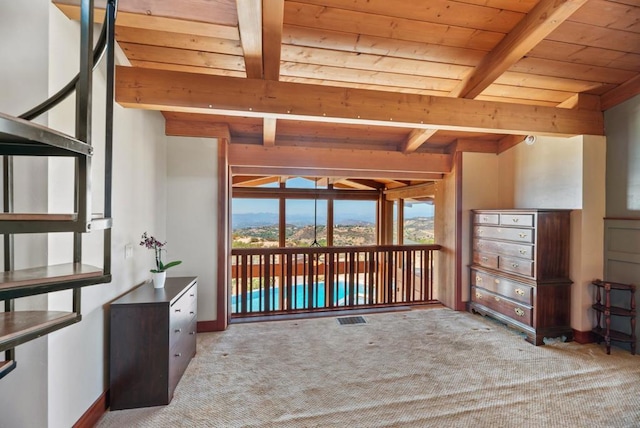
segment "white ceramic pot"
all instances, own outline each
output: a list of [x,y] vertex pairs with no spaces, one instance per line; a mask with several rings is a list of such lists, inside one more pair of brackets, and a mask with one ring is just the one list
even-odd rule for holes
[[162,288],[164,288],[166,277],[166,271],[162,272],[152,273],[153,286],[157,289]]

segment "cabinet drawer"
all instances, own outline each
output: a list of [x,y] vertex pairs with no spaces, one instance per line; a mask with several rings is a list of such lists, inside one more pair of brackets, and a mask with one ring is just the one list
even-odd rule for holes
[[531,214],[500,214],[500,225],[529,227],[532,227],[534,223],[534,216]]
[[534,251],[532,246],[507,242],[478,239],[474,239],[473,246],[474,250],[493,253],[501,255],[512,256],[528,259],[533,259]]
[[473,262],[482,266],[498,269],[498,255],[486,253],[478,252],[474,251],[473,256]]
[[534,243],[534,230],[532,229],[498,227],[484,226],[474,226],[474,237],[479,237],[495,239],[503,239],[518,242]]
[[533,298],[533,287],[483,272],[472,270],[471,284],[474,286],[481,287],[492,292],[499,294],[527,305],[532,306]]
[[477,287],[472,287],[471,293],[472,301],[487,307],[519,322],[530,326],[533,325],[531,306],[523,305],[499,295]]
[[169,356],[169,392],[172,397],[174,389],[196,351],[196,321],[194,318],[191,323],[187,325],[187,330],[180,337],[176,344],[170,347]]
[[521,259],[517,258],[505,257],[500,256],[498,264],[498,268],[501,270],[518,274],[530,277],[534,277],[534,262],[530,260]]
[[499,223],[499,215],[497,214],[481,214],[479,213],[474,215],[474,224],[483,224],[498,225]]

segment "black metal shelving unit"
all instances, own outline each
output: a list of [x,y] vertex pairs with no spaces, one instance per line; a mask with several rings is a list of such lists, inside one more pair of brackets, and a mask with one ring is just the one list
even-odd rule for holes
[[[15,347],[75,323],[81,321],[81,288],[111,281],[111,192],[112,163],[115,18],[118,0],[107,0],[104,26],[94,49],[93,42],[93,0],[81,0],[80,72],[64,88],[40,105],[19,117],[13,117],[0,112],[0,153],[3,163],[3,209],[0,215],[0,231],[4,239],[4,272],[0,273],[0,300],[4,302],[4,312],[0,312],[0,352],[4,352],[5,359],[0,362],[0,379],[17,367]],[[75,163],[74,197],[74,213],[21,213],[13,211],[13,156],[63,156],[73,158]],[[91,210],[91,170],[93,151],[91,140],[91,111],[92,73],[96,63],[106,53],[107,65],[107,93],[105,147],[104,213],[94,214]],[[14,270],[14,235],[29,233],[51,233],[72,232],[74,236],[73,262],[18,270]],[[74,137],[29,121],[52,108],[74,91],[76,95],[76,130]],[[71,312],[38,310],[16,311],[14,298],[72,289],[72,308]],[[103,267],[82,264],[81,234],[103,230]]]

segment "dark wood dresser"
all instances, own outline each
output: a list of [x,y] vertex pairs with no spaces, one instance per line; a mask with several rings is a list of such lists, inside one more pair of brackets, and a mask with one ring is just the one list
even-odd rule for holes
[[543,344],[543,339],[564,336],[571,341],[573,334],[570,325],[570,287],[572,282],[569,278],[570,210],[533,210],[472,210],[472,259],[470,284],[471,290],[469,307],[471,311],[491,316],[526,334],[528,342],[538,345]]
[[110,307],[110,406],[112,410],[163,405],[168,404],[181,377],[196,351],[197,277],[167,278],[164,288],[154,289],[152,283],[145,283],[112,303]]

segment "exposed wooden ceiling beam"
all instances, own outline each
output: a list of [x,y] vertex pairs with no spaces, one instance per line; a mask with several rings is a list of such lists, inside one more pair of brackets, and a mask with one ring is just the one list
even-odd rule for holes
[[382,181],[383,177],[399,180],[420,180],[424,181],[433,180],[441,180],[445,174],[416,171],[404,171],[380,172],[367,170],[353,169],[313,168],[300,168],[292,166],[278,167],[232,166],[231,170],[233,174],[246,175],[264,175],[297,176],[310,175],[343,178],[346,176],[353,178],[374,179]]
[[617,87],[609,91],[601,96],[601,108],[603,111],[615,106],[639,94],[640,94],[640,75],[636,75],[636,76]]
[[600,97],[595,95],[579,93],[572,96],[563,102],[557,105],[559,108],[580,109],[585,109],[601,111]]
[[263,65],[262,46],[263,42],[262,35],[262,0],[236,0],[240,38],[244,54],[246,72],[248,78],[262,79],[263,75]]
[[198,121],[175,119],[165,117],[165,135],[170,136],[197,137],[204,138],[216,138],[227,139],[229,142],[231,138],[229,127],[227,123],[221,123]]
[[506,136],[499,140],[497,153],[499,154],[520,143],[523,142],[526,137],[525,135],[510,135]]
[[373,180],[353,179],[342,179],[337,183],[346,185],[351,188],[366,190],[378,190],[384,188],[384,185],[381,183]]
[[[231,40],[240,40],[238,30],[235,26],[231,26],[186,20],[157,16],[147,15],[146,5],[145,8],[135,12],[119,10],[117,16],[117,25],[127,27],[151,30],[156,30],[160,28],[164,31],[185,34],[192,34],[200,36],[213,37]],[[76,20],[80,20],[80,6],[78,5],[54,2],[55,6],[59,8],[69,19]],[[96,7],[94,14],[94,21],[100,23],[104,20],[105,10],[103,5],[102,8]]]
[[565,109],[454,98],[324,86],[196,74],[173,71],[118,66],[116,73],[116,101],[125,107],[240,116],[271,117],[314,121],[422,128],[434,128],[467,131],[565,136],[585,135],[604,135],[603,116],[601,112]]
[[262,15],[263,47],[263,56],[264,78],[268,80],[279,80],[280,72],[281,47],[282,43],[284,10],[284,0],[262,0],[263,4],[262,9],[263,17]]
[[540,0],[539,2],[497,46],[481,60],[477,67],[451,92],[451,96],[473,99],[479,95],[501,75],[514,64],[528,53],[533,48],[589,0]]
[[234,186],[238,186],[253,187],[271,183],[279,182],[280,177],[276,176],[258,177],[254,176],[241,176],[237,175],[232,177],[232,183]]
[[410,199],[426,197],[431,197],[435,196],[436,187],[434,182],[429,182],[431,183],[426,183],[399,188],[391,189],[384,191],[385,199],[391,201],[401,199]]
[[[277,146],[266,148],[262,146],[239,144],[229,144],[229,164],[233,166],[274,167],[285,167],[293,165],[300,168],[337,169],[377,171],[379,176],[385,177],[388,172],[405,172],[409,171],[424,172],[447,173],[451,171],[452,159],[450,155],[413,153],[408,156],[398,152],[380,151],[370,151],[363,157],[362,151],[347,149],[326,149],[322,148],[310,149],[306,148]],[[349,176],[343,172],[342,176]]]
[[269,117],[265,117],[263,120],[263,146],[274,146],[276,137],[276,125],[277,119]]
[[402,152],[406,154],[413,152],[417,149],[424,143],[432,136],[437,132],[437,129],[414,129],[409,135],[407,139],[403,145]]
[[450,144],[447,150],[448,153],[463,152],[494,153],[497,153],[498,147],[498,141],[492,140],[480,140],[462,139],[458,139]]

